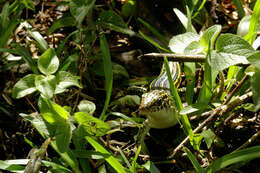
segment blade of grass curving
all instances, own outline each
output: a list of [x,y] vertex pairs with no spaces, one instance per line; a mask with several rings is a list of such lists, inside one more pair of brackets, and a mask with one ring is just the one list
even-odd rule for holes
[[238,15],[241,20],[245,15],[245,13],[242,2],[241,0],[233,0],[231,1],[235,4],[238,14]]
[[252,16],[250,22],[248,34],[244,36],[245,40],[246,40],[252,45],[255,40],[257,32],[258,22],[259,24],[260,12],[260,0],[257,0],[254,7]]
[[[188,29],[188,25],[189,21],[188,23],[188,18],[179,10],[176,8],[173,9],[174,12],[177,16],[182,24],[186,30]],[[192,30],[191,28],[192,32],[197,33],[195,28],[192,26],[191,25]]]
[[146,35],[140,31],[139,30],[139,34],[146,40],[153,45],[162,50],[165,52],[171,53],[169,52],[172,52],[167,49],[163,47],[158,43],[150,38]]
[[91,144],[94,149],[95,147],[95,150],[104,154],[108,154],[110,155],[106,158],[104,159],[119,173],[126,173],[125,169],[116,158],[112,156],[112,154],[108,151],[101,145],[91,137],[87,136],[84,138]]
[[[200,12],[203,8],[205,4],[207,1],[208,0],[203,0],[200,5],[198,9],[196,11],[192,16],[192,18],[195,18]],[[198,0],[198,2],[199,2],[199,1]],[[194,11],[194,10],[193,9],[193,11]]]
[[65,45],[68,41],[70,38],[71,37],[75,34],[76,34],[80,31],[79,30],[75,30],[77,31],[74,31],[71,33],[63,40],[62,41],[59,45],[56,51],[57,56],[60,57],[61,54],[63,50]]
[[48,44],[43,37],[38,31],[33,31],[33,29],[31,25],[27,22],[23,22],[22,24],[27,30],[30,35],[34,38],[42,53],[46,51],[48,48]]
[[197,173],[205,173],[205,171],[200,165],[195,156],[192,154],[188,148],[184,147],[184,150],[192,164],[195,169]]
[[131,164],[130,163],[123,152],[120,147],[117,146],[117,148],[124,161],[129,169],[131,168]]
[[36,64],[29,53],[25,48],[18,46],[15,50],[13,49],[4,48],[0,48],[0,52],[7,52],[12,54],[16,54],[22,56],[23,60],[27,63],[33,72],[35,74],[39,74],[38,69]]
[[166,44],[168,44],[168,40],[163,36],[165,35],[163,35],[148,23],[142,19],[140,18],[136,19],[140,22],[147,28],[156,36],[162,41]]
[[110,53],[108,44],[105,36],[103,32],[100,36],[100,46],[101,48],[104,65],[105,78],[106,92],[106,98],[103,110],[101,114],[100,119],[103,120],[105,119],[105,114],[107,109],[109,105],[111,95],[112,91],[113,80],[112,65]]
[[188,62],[184,63],[184,70],[187,83],[186,86],[186,100],[189,106],[190,105],[193,103],[194,92],[196,77],[195,78],[196,74],[195,75],[196,71],[196,64],[194,63],[193,63]]
[[[183,106],[179,95],[177,89],[174,84],[171,74],[168,61],[166,57],[164,57],[164,62],[166,70],[166,71],[170,85],[171,92],[176,105],[178,111],[181,111],[183,108]],[[194,134],[192,130],[191,125],[188,118],[186,114],[185,114],[181,116],[181,121],[183,124],[185,132],[189,135],[190,139],[190,141],[192,141]]]
[[141,147],[142,148],[140,144],[139,146],[136,153],[134,158],[132,162],[132,165],[130,169],[132,172],[136,172],[136,168],[137,162],[136,162],[139,155],[141,151]]
[[257,158],[260,158],[260,145],[256,146],[245,149],[229,154],[226,155],[218,159],[208,166],[206,170],[207,172],[208,173],[212,173],[217,172],[217,171],[230,165],[235,163],[242,162],[250,160]]

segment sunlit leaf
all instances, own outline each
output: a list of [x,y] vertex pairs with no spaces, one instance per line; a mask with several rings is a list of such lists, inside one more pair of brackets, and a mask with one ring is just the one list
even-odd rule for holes
[[28,75],[27,75],[18,81],[15,85],[13,89],[12,96],[13,97],[18,99],[19,98],[23,97],[36,91],[35,83],[35,79],[36,75],[34,74],[30,74]]
[[37,75],[35,78],[35,86],[38,91],[40,91],[40,92],[42,95],[43,96],[50,99],[51,98],[52,98],[55,91],[56,85],[57,80],[55,76],[53,75],[46,76],[46,77],[42,75]]
[[176,53],[183,54],[185,49],[188,45],[194,41],[198,41],[200,38],[201,37],[197,34],[190,32],[189,32],[175,36],[172,37],[169,43],[169,46],[172,52]]
[[50,48],[44,52],[40,57],[38,61],[38,67],[41,72],[46,75],[52,74],[56,72],[58,70],[59,64],[59,60],[53,48]]
[[45,121],[46,121],[52,125],[52,130],[54,131],[50,132],[50,133],[55,136],[56,140],[57,150],[58,148],[59,152],[64,153],[69,147],[70,142],[72,134],[70,126],[68,119],[69,117],[69,113],[63,108],[59,105],[45,98],[41,97],[40,97],[38,105],[39,105],[41,115]]
[[246,58],[253,54],[255,52],[251,45],[246,41],[240,37],[236,35],[230,34],[223,34],[217,39],[216,46],[216,51],[212,51],[209,59],[209,63],[212,68],[213,69],[218,70],[222,70],[230,66],[238,64],[248,64],[248,60]]
[[248,61],[253,65],[258,68],[260,68],[260,52],[256,51],[258,52],[256,52],[247,58]]
[[82,88],[80,84],[79,83],[79,79],[80,77],[72,75],[71,73],[64,71],[59,71],[57,74],[56,79],[57,85],[55,90],[55,94],[61,93],[65,91],[66,88],[67,90],[67,88],[72,86],[76,86],[80,88]]
[[77,106],[80,112],[84,112],[89,114],[92,115],[94,114],[92,113],[94,113],[96,109],[96,105],[92,102],[87,100],[81,100],[78,106]]
[[212,26],[205,31],[200,39],[201,44],[205,49],[206,51],[209,47],[209,41],[211,46],[210,49],[213,49],[215,41],[217,37],[221,31],[221,27],[222,29],[221,25],[214,25]]
[[85,130],[86,134],[87,135],[101,136],[105,135],[105,134],[110,128],[106,123],[99,119],[94,117],[93,116],[88,114],[84,112],[76,112],[74,116],[76,120],[80,125],[81,123],[81,127]]

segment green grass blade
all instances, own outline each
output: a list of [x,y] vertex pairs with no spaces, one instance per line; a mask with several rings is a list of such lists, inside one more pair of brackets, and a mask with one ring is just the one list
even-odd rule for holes
[[163,36],[165,35],[163,35],[159,32],[153,27],[148,23],[142,19],[140,18],[136,19],[140,22],[147,28],[157,37],[166,44],[168,44],[168,40]]
[[[173,9],[173,10],[175,14],[176,14],[182,24],[187,31],[188,29],[188,22],[189,24],[188,19],[185,15],[186,14],[184,14],[179,10],[176,8]],[[195,28],[192,26],[191,27],[192,32],[197,33]]]
[[193,63],[188,62],[184,63],[184,68],[185,76],[187,81],[186,88],[186,100],[189,106],[190,105],[193,103],[194,92],[196,77],[195,78],[196,64],[194,63]]
[[162,51],[170,53],[170,52],[172,52],[167,49],[163,47],[158,43],[150,38],[140,31],[139,32],[139,33],[143,38],[156,47],[162,50]]
[[[171,75],[168,61],[166,57],[164,57],[164,60],[166,71],[170,85],[171,92],[174,100],[175,100],[176,108],[177,106],[178,111],[181,111],[183,108],[183,106],[179,95],[176,87],[175,86]],[[191,125],[188,118],[186,114],[185,114],[181,116],[181,121],[183,124],[185,132],[189,135],[191,141],[192,141],[194,134],[192,130]]]
[[106,90],[106,98],[103,110],[101,114],[100,119],[103,120],[105,119],[105,114],[107,109],[109,105],[111,95],[112,91],[113,80],[112,65],[110,53],[109,47],[105,36],[103,33],[100,36],[100,45],[102,53],[104,65],[105,78]]
[[112,156],[110,152],[105,149],[105,148],[92,138],[88,136],[85,137],[85,138],[92,146],[93,148],[94,146],[95,150],[104,154],[108,154],[111,155],[104,159],[119,173],[126,173],[125,169],[116,158]]
[[139,145],[139,146],[136,153],[134,158],[132,162],[132,165],[130,169],[132,172],[136,172],[136,168],[137,162],[136,162],[139,155],[141,151],[141,145]]
[[200,12],[203,8],[205,4],[207,1],[208,0],[203,0],[200,5],[199,7],[193,15],[192,18],[195,18]]
[[204,173],[205,171],[200,165],[195,156],[191,153],[189,149],[185,147],[184,150],[192,164],[195,169],[197,173]]
[[15,50],[13,49],[4,48],[0,48],[0,52],[7,52],[13,54],[17,54],[21,56],[22,56],[23,60],[27,63],[33,72],[35,74],[39,74],[38,69],[36,64],[29,53],[25,48],[18,46]]
[[252,16],[250,21],[249,30],[248,34],[244,37],[245,39],[246,40],[252,45],[256,37],[256,34],[260,16],[260,0],[257,0],[254,7]]
[[236,6],[239,18],[242,19],[245,15],[245,13],[242,2],[241,0],[232,0],[232,1],[235,5]]
[[226,155],[220,158],[215,161],[210,165],[207,168],[207,173],[213,173],[232,164],[240,162],[242,162],[250,160],[257,158],[260,158],[260,145],[256,146],[245,149],[229,154]]

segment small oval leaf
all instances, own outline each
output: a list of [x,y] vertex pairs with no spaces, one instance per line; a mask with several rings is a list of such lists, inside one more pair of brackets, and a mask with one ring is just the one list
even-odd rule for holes
[[41,72],[46,75],[49,75],[54,73],[58,70],[59,64],[59,60],[53,48],[50,48],[46,50],[40,57],[38,61],[38,67]]
[[17,99],[23,97],[36,91],[35,83],[35,79],[36,75],[34,74],[31,74],[27,75],[18,81],[15,85],[13,89],[12,96],[13,97]]

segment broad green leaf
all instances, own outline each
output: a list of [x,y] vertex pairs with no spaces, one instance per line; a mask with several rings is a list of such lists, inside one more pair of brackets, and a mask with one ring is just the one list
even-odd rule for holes
[[62,153],[66,152],[69,147],[70,142],[72,134],[70,126],[68,119],[69,117],[69,113],[63,108],[59,105],[49,100],[42,97],[40,97],[38,105],[39,105],[41,115],[45,121],[52,125],[52,129],[50,129],[55,131],[50,132],[50,134],[55,136],[56,140],[56,143],[58,151]]
[[96,109],[96,105],[92,102],[87,100],[81,100],[78,106],[77,106],[80,112],[84,112],[90,115],[94,115],[92,114],[94,113]]
[[86,133],[86,135],[102,136],[106,134],[106,133],[110,128],[106,123],[99,119],[94,117],[93,116],[88,114],[84,112],[76,112],[74,116],[77,122],[79,123]]
[[223,34],[217,39],[216,46],[216,51],[212,51],[211,53],[211,57],[209,59],[209,63],[213,70],[222,70],[230,66],[238,64],[248,64],[248,60],[246,58],[253,54],[255,52],[251,45],[243,39],[241,37],[231,34]]
[[[49,128],[41,116],[37,115],[38,116],[34,116],[23,114],[18,114],[21,116],[32,123],[32,124],[37,130],[44,138],[50,137],[53,135],[51,134],[50,133],[48,128]],[[53,141],[52,143],[51,141],[51,145],[54,149],[68,165],[70,165],[74,172],[75,171],[77,173],[81,173],[79,170],[77,161],[76,157],[75,157],[73,152],[69,149],[65,153],[61,153],[58,149],[57,145],[55,141]]]
[[251,85],[253,93],[253,100],[255,105],[255,109],[258,110],[260,109],[260,91],[259,87],[260,79],[260,71],[258,68],[258,71],[257,69],[251,79]]
[[222,29],[221,25],[214,25],[212,26],[205,31],[200,39],[201,44],[204,48],[207,52],[207,50],[209,47],[209,41],[211,46],[210,49],[213,49],[215,41],[217,37],[221,31],[221,27]]
[[46,76],[46,77],[42,75],[37,75],[35,78],[35,86],[36,88],[41,94],[43,96],[50,99],[52,98],[55,91],[56,85],[56,77],[53,75]]
[[57,127],[55,133],[55,137],[58,150],[62,153],[66,152],[68,150],[72,135],[72,132],[70,127],[70,123],[65,119],[61,120],[63,121],[58,122]]
[[199,40],[195,41],[193,41],[185,48],[183,53],[186,54],[194,55],[199,54],[203,52],[204,48],[201,44]]
[[208,130],[205,130],[201,132],[201,137],[202,135],[207,145],[208,149],[212,146],[211,145],[213,142],[216,136],[212,130],[210,129],[206,129]]
[[207,172],[208,173],[214,173],[221,169],[226,167],[232,164],[239,163],[239,162],[243,162],[257,158],[260,158],[260,146],[255,146],[253,147],[248,148],[238,151],[234,152],[230,154],[228,154],[216,160],[208,166],[206,170]]
[[111,94],[112,93],[113,79],[112,65],[110,53],[109,47],[105,36],[106,35],[102,34],[100,36],[100,45],[103,58],[104,65],[105,79],[106,94],[106,98],[103,110],[101,114],[100,119],[103,120],[105,116],[106,111],[109,105]]
[[115,31],[130,35],[131,36],[135,35],[135,32],[129,29],[128,28],[126,24],[123,20],[118,14],[111,10],[107,11],[102,11],[99,16],[99,18],[98,20],[101,26],[105,28],[108,28]]
[[247,58],[248,61],[253,65],[258,68],[260,68],[260,52],[258,51],[256,52]]
[[123,79],[121,78],[126,79],[124,78],[128,79],[129,77],[129,75],[127,71],[124,67],[124,66],[121,65],[116,63],[112,63],[113,78],[116,80],[117,79]]
[[50,48],[44,52],[40,57],[38,60],[38,67],[41,72],[46,75],[49,75],[54,73],[58,70],[59,64],[59,60],[53,48]]
[[179,54],[183,54],[185,49],[188,45],[194,41],[198,41],[200,38],[201,37],[197,34],[190,32],[189,32],[175,36],[172,37],[169,43],[169,46],[172,52]]
[[221,52],[226,53],[230,53],[236,55],[244,56],[247,57],[251,55],[251,54],[255,52],[253,48],[249,43],[239,36],[232,34],[223,34],[217,39],[216,44],[216,51],[217,53]]
[[35,83],[35,79],[36,75],[34,74],[31,74],[27,75],[18,81],[15,85],[12,92],[12,97],[16,98],[17,99],[23,97],[36,91]]
[[61,121],[59,120],[67,119],[69,118],[69,114],[64,108],[57,104],[56,104],[48,99],[41,97],[40,96],[39,102],[39,106],[41,115],[45,118],[45,114],[53,114],[52,117],[52,119],[44,119],[48,122],[51,123],[55,123]]
[[222,52],[216,53],[216,51],[212,51],[211,58],[209,59],[209,63],[212,68],[213,69],[219,71],[223,70],[231,66],[239,64],[248,64],[248,61],[245,56],[236,55],[231,53],[226,53]]
[[250,21],[249,30],[248,34],[244,37],[248,42],[252,45],[252,44],[254,41],[256,37],[257,28],[259,24],[260,12],[260,1],[258,0],[257,0],[254,7],[251,19]]
[[190,151],[188,148],[184,147],[184,150],[192,164],[195,169],[197,173],[206,173],[206,172],[200,165],[196,158]]
[[80,77],[72,75],[71,73],[64,71],[59,71],[57,74],[56,79],[57,85],[54,93],[56,94],[64,92],[67,88],[72,86],[76,86],[80,88],[82,88],[80,84],[79,83],[79,79]]
[[80,26],[85,18],[86,18],[87,13],[88,15],[89,10],[91,10],[95,3],[95,0],[71,0],[69,5],[70,7],[70,12],[74,18],[75,18],[78,25]]
[[91,137],[87,136],[85,138],[92,146],[93,147],[97,150],[96,151],[100,152],[104,154],[109,154],[110,156],[104,159],[119,173],[126,173],[125,169],[116,158],[112,156],[112,154],[108,151],[101,145]]
[[54,22],[51,27],[50,27],[48,31],[49,33],[50,34],[54,32],[56,30],[63,27],[73,26],[77,25],[76,24],[75,18],[69,15],[65,15],[63,16]]

